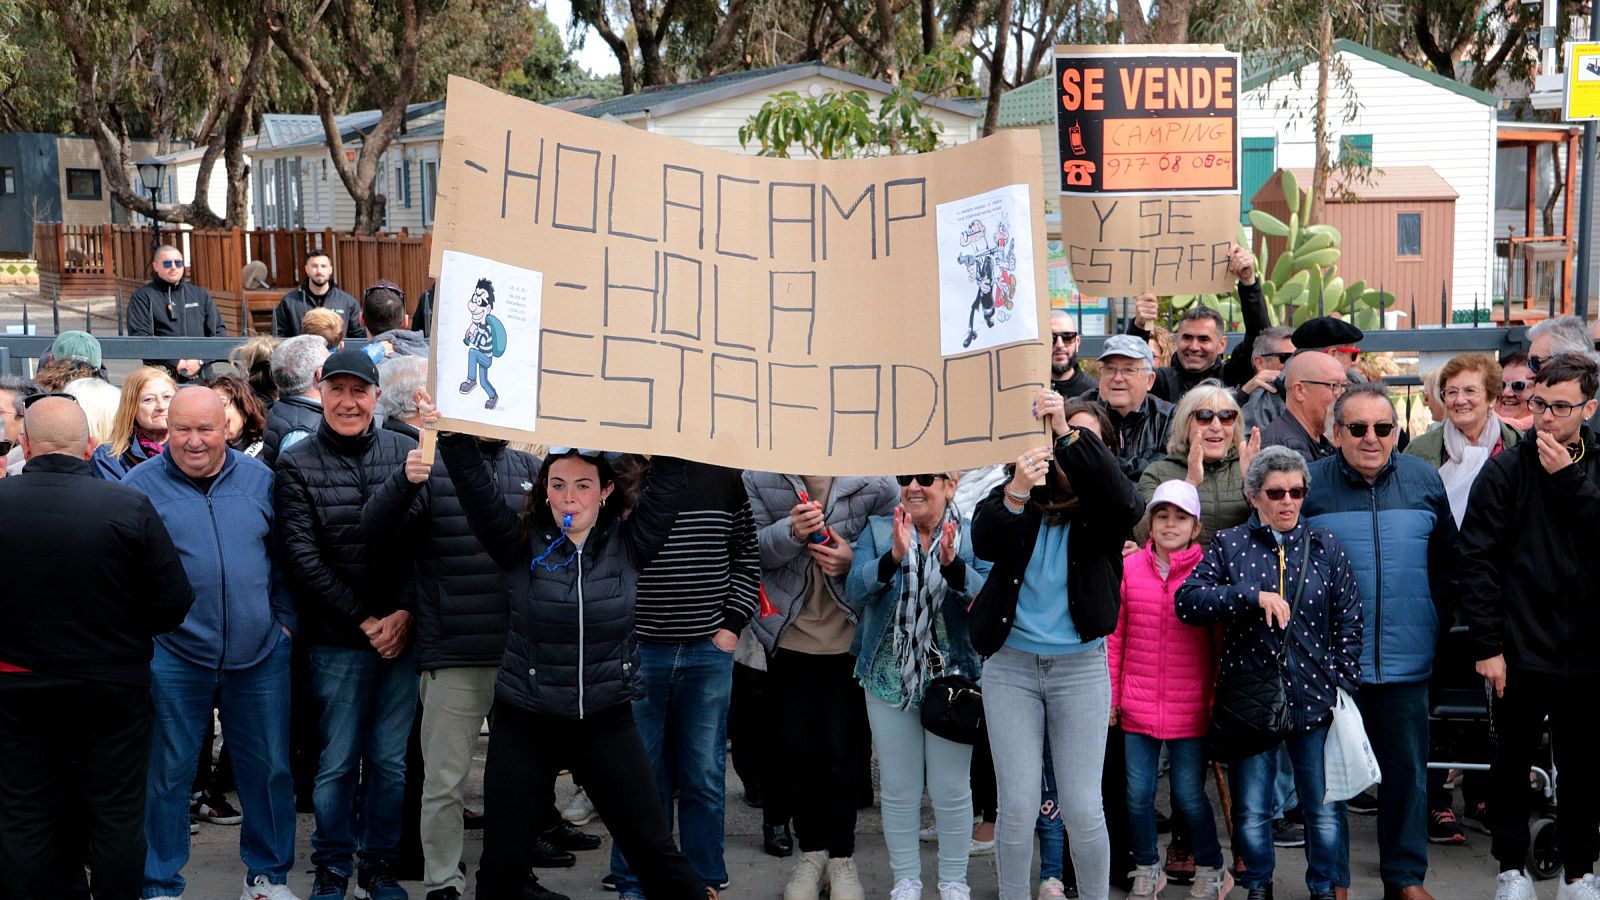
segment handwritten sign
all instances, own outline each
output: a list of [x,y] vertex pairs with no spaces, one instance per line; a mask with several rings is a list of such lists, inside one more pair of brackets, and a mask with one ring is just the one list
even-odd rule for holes
[[1106,45],[1055,48],[1056,114],[1062,172],[1063,241],[1074,275],[1085,295],[1116,296],[1151,291],[1160,294],[1211,292],[1228,289],[1227,256],[1238,222],[1238,56],[1219,47]]
[[909,473],[972,467],[1011,459],[1041,439],[1030,401],[1047,376],[1047,302],[1037,136],[1020,131],[921,156],[841,161],[776,160],[725,153],[526,102],[454,76],[449,86],[431,270],[439,276],[432,384],[451,399],[441,428],[546,444],[677,455],[741,468],[829,475]]

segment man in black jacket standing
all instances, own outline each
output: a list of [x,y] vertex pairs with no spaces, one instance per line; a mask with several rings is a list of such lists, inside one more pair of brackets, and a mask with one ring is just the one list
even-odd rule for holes
[[[1238,278],[1238,301],[1246,332],[1225,363],[1222,357],[1227,348],[1226,326],[1221,314],[1197,302],[1177,320],[1174,335],[1176,346],[1172,365],[1158,369],[1152,394],[1175,405],[1184,394],[1206,379],[1216,379],[1231,387],[1238,387],[1249,381],[1254,373],[1251,359],[1256,336],[1271,324],[1262,289],[1255,272],[1256,260],[1248,250],[1236,245],[1230,251],[1228,270]],[[1138,297],[1135,317],[1128,324],[1127,333],[1143,340],[1150,339],[1149,327],[1155,322],[1158,300],[1153,293]]]
[[1593,536],[1600,528],[1600,448],[1585,421],[1596,412],[1600,367],[1585,355],[1571,353],[1550,357],[1541,364],[1527,405],[1534,414],[1534,428],[1521,442],[1487,461],[1477,478],[1461,528],[1458,591],[1480,673],[1494,690],[1493,711],[1498,742],[1491,770],[1490,825],[1499,874],[1496,898],[1534,900],[1534,885],[1522,868],[1529,846],[1530,796],[1527,779],[1548,717],[1556,763],[1561,773],[1561,812],[1555,840],[1568,882],[1556,896],[1573,899],[1600,896],[1600,881],[1591,873],[1600,849],[1600,776],[1588,756],[1600,738],[1600,721],[1594,716],[1593,699],[1600,691],[1600,598],[1595,594],[1600,572],[1593,549]]
[[1096,389],[1096,381],[1078,366],[1077,355],[1081,340],[1076,323],[1066,310],[1056,309],[1050,313],[1052,388],[1065,399],[1075,399]]
[[[406,895],[390,871],[398,854],[405,775],[405,755],[418,695],[414,648],[410,644],[415,570],[399,544],[370,548],[362,532],[362,508],[417,444],[408,437],[374,426],[373,414],[379,394],[377,369],[361,349],[349,349],[330,355],[323,365],[320,386],[324,420],[317,433],[278,456],[275,489],[276,531],[301,623],[301,639],[310,645],[312,688],[320,713],[321,754],[314,792],[316,823],[311,861],[317,868],[312,898],[344,898],[351,874],[373,900],[405,900]],[[354,811],[359,779],[362,783],[360,817]],[[352,873],[352,858],[360,850],[360,872]]]
[[287,292],[274,310],[273,321],[273,333],[280,337],[292,337],[302,334],[301,324],[306,313],[314,308],[325,308],[340,314],[346,322],[346,339],[364,339],[368,335],[361,322],[361,306],[353,296],[339,288],[333,279],[333,269],[331,258],[325,251],[318,249],[308,253],[304,265],[305,278],[301,284]]
[[[203,288],[184,280],[186,268],[182,252],[174,246],[164,245],[156,250],[151,265],[155,277],[131,295],[126,310],[127,331],[130,336],[226,337],[227,329],[213,300]],[[146,358],[145,365],[164,367],[174,372],[179,384],[201,381],[210,377],[209,365],[198,359],[163,360]]]
[[[46,397],[28,408],[23,442],[28,464],[23,474],[0,481],[0,509],[6,510],[6,534],[0,549],[0,669],[0,831],[0,869],[11,897],[58,897],[63,871],[90,867],[95,897],[138,898],[143,887],[146,770],[151,750],[150,668],[154,636],[180,626],[194,601],[191,587],[169,533],[149,501],[136,490],[95,477],[88,461],[93,447],[84,413],[68,398]],[[85,818],[85,843],[63,838],[78,831],[68,817]],[[93,800],[81,811],[71,799],[81,793]]]

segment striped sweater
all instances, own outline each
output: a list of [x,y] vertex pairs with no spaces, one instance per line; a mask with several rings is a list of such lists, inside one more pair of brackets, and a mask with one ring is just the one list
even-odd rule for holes
[[688,498],[693,507],[679,511],[667,541],[653,561],[639,572],[635,617],[638,640],[659,643],[684,642],[708,638],[723,628],[738,634],[756,612],[760,577],[760,559],[753,518],[739,470],[696,464],[690,468]]

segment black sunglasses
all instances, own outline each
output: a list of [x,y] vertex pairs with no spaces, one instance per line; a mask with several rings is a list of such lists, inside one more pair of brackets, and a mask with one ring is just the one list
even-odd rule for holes
[[1368,432],[1369,426],[1379,439],[1388,438],[1397,426],[1394,422],[1382,422],[1369,425],[1368,423],[1350,423],[1341,425],[1349,434],[1358,439],[1364,438]]
[[1219,420],[1225,424],[1235,421],[1240,415],[1240,411],[1230,409],[1216,410],[1205,408],[1193,410],[1192,417],[1202,423],[1209,423],[1214,419]]
[[29,396],[24,399],[23,404],[24,409],[30,408],[37,402],[47,398],[61,398],[70,400],[76,404],[79,402],[77,398],[71,394],[63,392],[46,392]]
[[926,487],[933,485],[935,481],[944,479],[947,476],[940,474],[934,474],[924,473],[915,475],[899,475],[895,476],[896,480],[901,487],[908,486],[914,481],[921,486]]
[[1263,489],[1262,493],[1270,500],[1275,502],[1283,500],[1286,495],[1294,500],[1304,500],[1308,490],[1302,486],[1283,488],[1279,487]]
[[1288,360],[1294,356],[1296,351],[1285,351],[1281,352],[1272,352],[1256,354],[1259,358],[1265,359],[1270,358],[1276,358],[1280,364],[1286,364]]
[[185,263],[181,260],[167,259],[169,260],[162,260],[161,263],[162,268],[168,269],[175,268],[185,268]]
[[1078,332],[1066,331],[1064,332],[1052,332],[1052,342],[1070,343],[1077,340],[1078,336]]

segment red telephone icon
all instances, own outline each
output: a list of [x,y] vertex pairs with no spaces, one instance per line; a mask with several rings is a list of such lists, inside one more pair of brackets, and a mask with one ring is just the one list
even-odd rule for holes
[[1070,186],[1089,186],[1091,182],[1091,176],[1097,168],[1093,162],[1081,160],[1070,160],[1063,163],[1063,172],[1066,179],[1066,184]]

